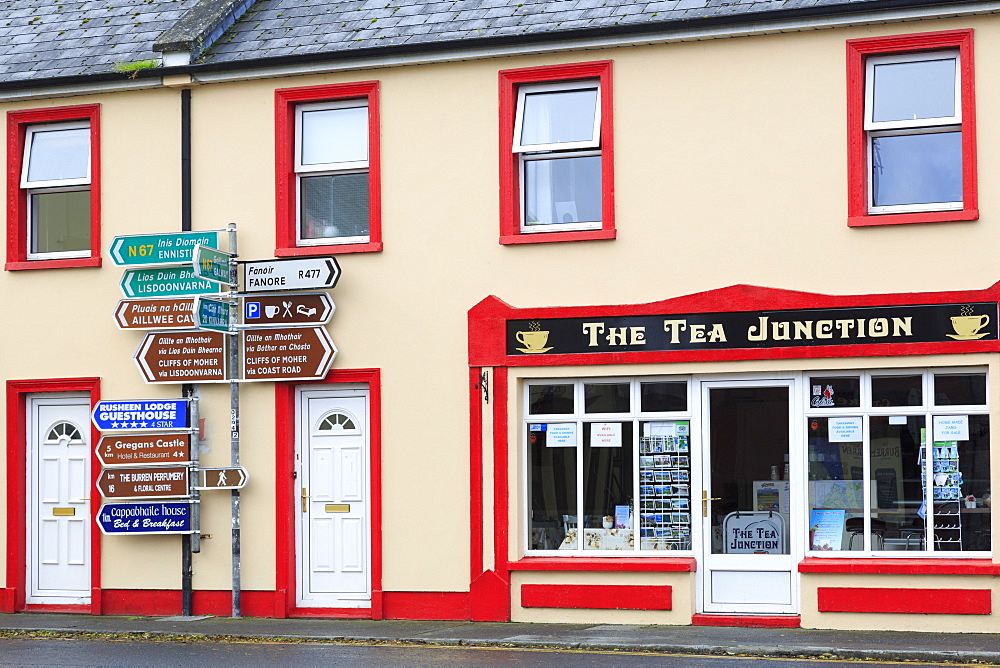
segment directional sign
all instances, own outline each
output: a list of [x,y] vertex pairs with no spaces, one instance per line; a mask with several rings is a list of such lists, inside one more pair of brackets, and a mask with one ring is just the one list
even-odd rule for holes
[[296,380],[319,379],[324,378],[336,354],[337,350],[324,327],[300,327],[245,330],[241,331],[241,339],[244,381]]
[[195,298],[194,318],[195,326],[199,328],[222,332],[228,332],[233,321],[232,315],[236,305],[223,301],[199,296]]
[[141,266],[163,264],[186,264],[191,262],[193,247],[198,244],[204,244],[214,247],[218,246],[219,230],[198,232],[171,233],[119,236],[114,238],[108,252],[116,266]]
[[197,471],[199,478],[195,488],[201,490],[224,489],[242,489],[248,480],[248,474],[245,468],[241,467],[224,467],[220,468],[204,468]]
[[124,299],[119,301],[114,316],[119,329],[176,329],[180,328],[191,329],[194,325],[191,313],[193,301],[189,298],[169,298],[167,299]]
[[96,449],[96,453],[103,466],[175,464],[190,463],[191,435],[186,433],[176,434],[150,434],[103,435]]
[[186,498],[190,496],[188,482],[189,467],[184,466],[172,466],[168,467],[142,467],[102,469],[96,485],[104,498],[131,499],[173,497]]
[[167,267],[152,269],[129,269],[124,272],[120,285],[124,296],[131,298],[136,297],[165,297],[216,293],[220,291],[220,284],[199,279],[193,274],[193,269],[189,267]]
[[326,292],[310,292],[308,293],[291,293],[279,295],[261,295],[241,298],[244,326],[285,326],[320,325],[328,323],[336,307]]
[[335,286],[342,270],[334,257],[318,257],[316,258],[295,258],[245,262],[240,263],[243,268],[243,292],[270,292],[292,290],[306,290],[327,289]]
[[194,247],[192,262],[192,267],[197,278],[220,283],[230,286],[235,286],[235,277],[230,262],[233,255],[218,250],[209,246],[200,244]]
[[228,381],[226,359],[226,334],[201,330],[176,332],[148,332],[133,357],[147,383],[191,383]]
[[172,429],[188,429],[190,425],[186,399],[165,399],[161,400],[104,400],[97,402],[92,415],[93,422],[99,431],[153,430]]
[[96,517],[103,534],[108,535],[188,534],[193,533],[191,518],[191,502],[147,502],[143,503],[108,503],[101,506]]

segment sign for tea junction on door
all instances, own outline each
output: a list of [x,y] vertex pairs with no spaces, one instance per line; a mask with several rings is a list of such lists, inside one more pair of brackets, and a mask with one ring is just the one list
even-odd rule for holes
[[758,311],[575,317],[563,318],[516,319],[506,320],[506,354],[511,356],[687,350],[711,350],[970,341],[998,339],[998,310],[996,302]]

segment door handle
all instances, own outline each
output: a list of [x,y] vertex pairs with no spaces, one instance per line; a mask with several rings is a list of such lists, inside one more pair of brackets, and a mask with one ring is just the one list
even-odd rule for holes
[[303,487],[301,490],[301,511],[304,513],[308,511],[307,500],[310,498],[308,494],[307,488]]
[[708,512],[709,506],[711,501],[721,500],[721,497],[709,497],[707,490],[702,490],[703,517],[708,517]]

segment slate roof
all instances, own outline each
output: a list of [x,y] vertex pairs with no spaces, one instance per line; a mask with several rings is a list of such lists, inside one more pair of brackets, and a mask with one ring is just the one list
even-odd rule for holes
[[[853,12],[904,6],[965,4],[958,0],[425,0],[259,0],[196,62],[205,67],[256,59],[337,56],[386,48],[438,48],[504,41],[518,41],[599,35],[610,31],[653,30],[692,24],[765,21],[772,17],[842,11]],[[7,88],[30,81],[36,85],[43,79],[112,73],[116,65],[161,57],[152,47],[158,36],[173,25],[198,0],[0,0],[0,86]]]

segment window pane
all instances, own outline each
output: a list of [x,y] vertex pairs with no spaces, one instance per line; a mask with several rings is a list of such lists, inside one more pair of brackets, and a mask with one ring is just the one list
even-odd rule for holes
[[545,431],[532,431],[529,425],[528,437],[530,458],[529,480],[530,498],[530,549],[557,549],[568,539],[567,549],[575,549],[577,545],[577,496],[576,447],[547,447]]
[[874,89],[873,122],[951,117],[955,115],[955,98],[956,58],[876,65],[874,69]]
[[29,252],[34,253],[52,253],[90,250],[91,227],[90,222],[90,190],[42,193],[33,193],[30,197],[31,222]]
[[683,382],[656,382],[654,383],[641,383],[641,411],[647,412],[687,411],[687,384]]
[[626,413],[630,411],[630,383],[604,383],[602,384],[584,384],[585,412],[590,413]]
[[640,550],[691,550],[691,534],[692,514],[690,490],[691,481],[690,472],[691,459],[690,434],[690,421],[654,421],[641,423],[642,433],[639,456],[639,514]]
[[541,225],[597,222],[601,221],[601,156],[581,157],[539,160],[528,160],[524,162],[525,225]]
[[[861,550],[864,544],[859,532],[851,543],[852,534],[848,529],[848,519],[860,517],[863,531],[863,456],[862,441],[831,441],[829,420],[856,420],[859,424],[862,418],[813,418],[809,419],[808,429],[809,503],[810,510],[809,539],[810,549],[822,551]],[[850,528],[855,529],[856,521],[851,523]]]
[[969,415],[969,441],[935,442],[932,452],[933,464],[933,494],[935,534],[935,551],[966,550],[989,551],[991,547],[990,491],[989,420],[988,415]]
[[922,376],[916,376],[889,376],[873,377],[871,381],[872,385],[872,405],[876,407],[901,406],[922,406]]
[[301,177],[302,217],[301,239],[309,239],[348,237],[367,237],[369,233],[369,192],[368,173]]
[[934,374],[934,403],[939,406],[956,405],[985,405],[987,400],[986,387],[986,374]]
[[574,386],[570,384],[560,384],[556,385],[529,385],[529,413],[534,415],[547,414],[574,414]]
[[874,206],[885,206],[953,202],[962,202],[962,167],[961,132],[937,133],[872,137],[872,197]]
[[847,408],[860,406],[860,379],[856,377],[810,377],[810,408]]
[[364,106],[344,109],[330,109],[303,112],[301,116],[301,164],[306,165],[327,164],[368,160],[368,107]]
[[583,535],[583,550],[632,550],[634,546],[631,527],[604,529],[604,521],[614,524],[618,506],[627,506],[629,520],[623,524],[630,525],[633,512],[632,504],[633,484],[633,431],[631,422],[609,423],[616,426],[620,434],[620,445],[612,447],[592,447],[593,424],[584,424],[584,448],[583,452],[584,480],[584,520],[581,524]]
[[90,128],[71,129],[35,131],[31,135],[31,144],[29,152],[27,176],[28,181],[35,182],[87,178],[89,169],[90,149]]
[[597,88],[580,90],[538,93],[526,93],[524,100],[520,145],[529,145],[589,141],[594,139],[595,118],[597,101]]
[[923,446],[926,440],[926,422],[924,416],[872,416],[870,420],[870,468],[873,481],[870,486],[872,511],[871,528],[874,549],[922,550],[926,511],[924,491],[925,487]]

